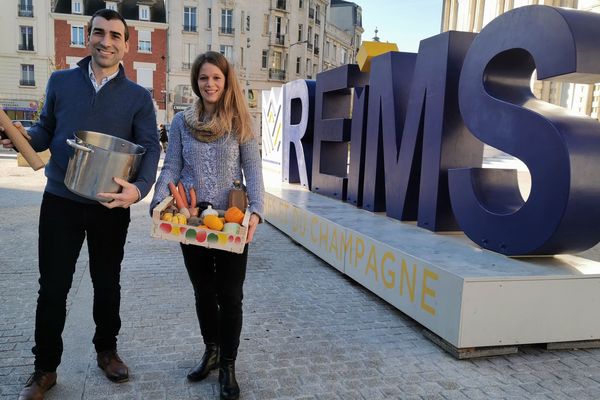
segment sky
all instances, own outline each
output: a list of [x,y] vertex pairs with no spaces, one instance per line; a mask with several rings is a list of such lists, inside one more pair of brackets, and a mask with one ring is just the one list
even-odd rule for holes
[[392,42],[397,44],[400,51],[417,52],[420,40],[440,33],[442,9],[442,0],[349,0],[361,7],[364,32],[362,36],[363,41],[371,41],[375,35],[375,28],[378,28],[378,36],[382,42]]

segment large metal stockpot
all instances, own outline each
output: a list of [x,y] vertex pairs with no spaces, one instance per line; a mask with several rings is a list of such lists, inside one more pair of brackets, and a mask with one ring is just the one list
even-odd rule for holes
[[133,181],[136,177],[142,157],[145,152],[144,147],[116,137],[92,131],[76,131],[73,139],[66,139],[67,144],[75,149],[69,160],[64,182],[69,190],[85,198],[100,201],[109,201],[106,199],[97,197],[97,193],[117,193],[121,190],[121,186],[114,182],[113,177],[118,177],[128,181]]

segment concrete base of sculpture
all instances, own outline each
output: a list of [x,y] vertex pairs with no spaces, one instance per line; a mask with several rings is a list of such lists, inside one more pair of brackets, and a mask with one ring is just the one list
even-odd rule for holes
[[451,234],[433,233],[408,223],[402,223],[382,215],[361,210],[349,204],[312,193],[298,185],[290,185],[271,179],[266,182],[266,220],[335,268],[347,275],[410,317],[458,351],[477,348],[504,347],[512,352],[511,347],[537,343],[562,343],[600,340],[600,319],[597,315],[600,307],[600,263],[573,256],[562,255],[549,257],[511,258],[479,248],[461,233]]

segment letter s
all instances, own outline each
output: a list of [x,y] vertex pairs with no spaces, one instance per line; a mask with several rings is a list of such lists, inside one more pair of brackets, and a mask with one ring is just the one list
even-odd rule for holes
[[470,239],[485,248],[508,255],[540,255],[583,251],[595,245],[600,239],[600,123],[592,118],[576,115],[561,107],[549,104],[534,97],[530,89],[531,75],[536,68],[538,79],[558,78],[567,82],[600,82],[600,50],[597,39],[600,35],[600,14],[540,6],[529,6],[515,9],[500,16],[487,25],[475,39],[465,58],[459,84],[459,105],[465,124],[482,141],[522,160],[531,172],[532,184],[530,196],[525,202],[519,193],[515,170],[471,168],[449,170],[449,183],[452,207],[459,225]]

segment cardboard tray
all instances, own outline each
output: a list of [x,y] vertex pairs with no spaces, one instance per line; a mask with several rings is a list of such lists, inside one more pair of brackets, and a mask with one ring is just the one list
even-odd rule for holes
[[237,253],[242,253],[246,242],[250,214],[247,209],[238,234],[232,234],[188,225],[184,225],[166,221],[160,219],[161,213],[173,203],[173,196],[168,196],[160,203],[155,207],[152,213],[152,224],[151,237],[160,239],[174,241],[194,245]]

